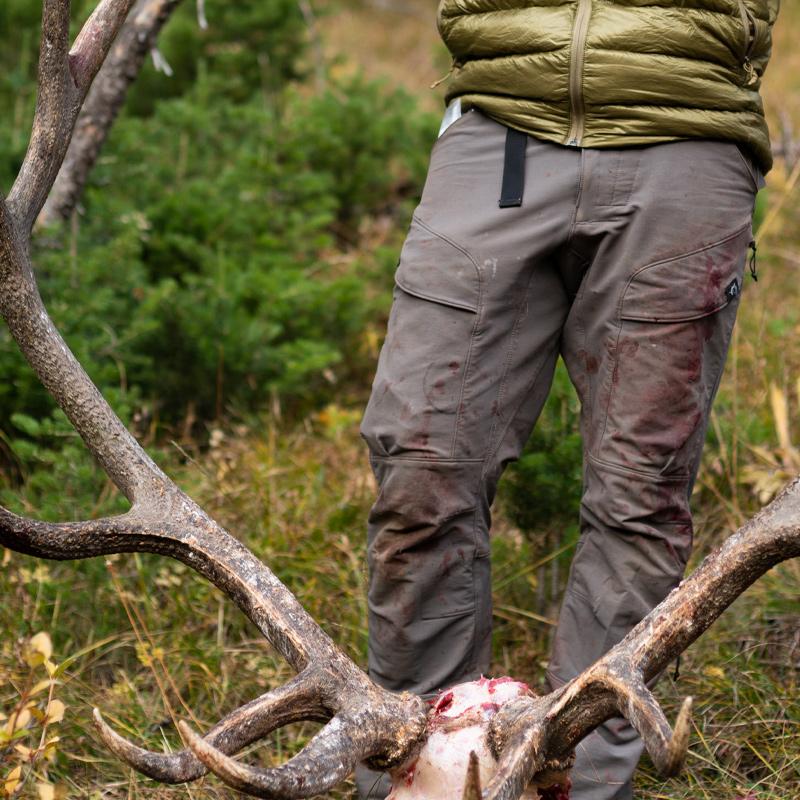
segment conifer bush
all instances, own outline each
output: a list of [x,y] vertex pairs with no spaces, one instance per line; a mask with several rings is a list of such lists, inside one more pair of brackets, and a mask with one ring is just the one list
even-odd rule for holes
[[[258,414],[278,399],[284,409],[299,415],[330,402],[356,374],[364,384],[373,364],[361,343],[367,323],[384,313],[394,258],[372,252],[360,242],[365,221],[388,213],[400,236],[424,174],[424,155],[435,132],[435,121],[417,111],[410,96],[354,77],[333,82],[322,92],[302,79],[306,27],[294,0],[233,4],[208,1],[209,30],[200,31],[189,3],[169,22],[159,46],[176,71],[173,79],[145,69],[94,168],[73,225],[51,227],[36,236],[34,260],[41,290],[55,322],[93,379],[141,436],[179,430],[203,435],[203,423],[225,417]],[[23,478],[29,502],[57,515],[47,498],[64,475],[57,464],[66,447],[81,447],[3,329],[0,337],[0,470],[17,494]],[[0,177],[5,191],[24,154],[20,146],[33,109],[39,0],[18,0],[0,10],[0,62],[15,56],[0,80],[0,100],[17,98],[19,115],[0,119]],[[78,467],[70,451],[68,484],[79,494],[103,479],[88,464]],[[383,289],[374,291],[376,273]]]

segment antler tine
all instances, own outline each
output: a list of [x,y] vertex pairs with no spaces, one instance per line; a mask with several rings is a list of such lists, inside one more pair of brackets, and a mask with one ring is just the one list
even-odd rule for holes
[[29,233],[55,179],[67,149],[74,124],[88,89],[135,0],[101,0],[77,37],[73,49],[69,51],[70,0],[44,0],[42,22],[42,44],[39,61],[37,103],[29,146],[21,168],[8,197],[9,208],[25,234]]
[[471,751],[469,761],[462,798],[462,800],[482,800],[482,792],[480,776],[480,766],[478,757],[475,751]]
[[[172,484],[169,488],[177,501],[183,500],[186,508],[166,509],[160,504],[148,509],[135,506],[127,515],[75,523],[48,523],[20,517],[0,507],[0,543],[12,549],[40,557],[60,560],[77,559],[123,552],[148,552],[169,556],[185,563],[228,595],[271,643],[299,673],[314,659],[323,662],[339,657],[339,651],[278,578],[244,546],[207,516]],[[160,518],[170,513],[173,519],[165,520]]]
[[101,0],[83,26],[76,39],[69,55],[69,66],[77,87],[81,93],[82,100],[103,63],[118,33],[136,0]]
[[640,735],[647,751],[658,771],[664,777],[671,777],[679,773],[683,765],[688,749],[691,724],[691,712],[693,700],[690,696],[684,699],[673,732],[659,704],[640,676],[630,678],[626,678],[611,686],[616,696],[619,712],[627,719]]
[[0,544],[12,550],[36,557],[57,560],[68,560],[122,552],[126,535],[132,540],[142,522],[131,512],[113,517],[69,523],[50,523],[19,516],[0,506]]
[[521,796],[536,774],[545,767],[546,729],[539,723],[521,726],[516,734],[511,737],[505,745],[499,758],[497,770],[482,795],[482,800],[516,800]]
[[677,773],[686,754],[690,730],[691,698],[686,698],[673,731],[646,685],[694,641],[756,580],[778,563],[800,556],[800,477],[787,486],[778,497],[729,538],[603,658],[567,684],[536,702],[509,704],[499,710],[492,722],[493,749],[500,753],[506,775],[498,774],[485,792],[486,800],[517,798],[526,784],[514,774],[529,780],[533,771],[522,763],[533,756],[519,741],[520,730],[542,728],[542,747],[549,758],[565,758],[583,738],[602,723],[619,713],[626,715],[642,737],[658,769],[665,775]]
[[[332,714],[323,707],[320,696],[318,675],[312,671],[304,671],[286,684],[240,707],[222,719],[206,735],[205,740],[219,751],[229,755],[237,752],[282,726],[303,720],[326,722]],[[207,774],[207,769],[188,748],[169,755],[143,749],[116,733],[103,719],[99,709],[94,709],[93,716],[94,724],[107,747],[119,758],[143,774],[162,783],[175,784],[193,781]]]
[[[16,180],[9,194],[8,204],[12,214],[26,231],[30,231],[35,215],[32,210],[39,202],[43,204],[55,174],[53,170],[51,150],[58,147],[63,139],[68,139],[71,128],[67,112],[72,102],[72,88],[68,65],[70,10],[70,0],[44,0],[43,4],[40,54],[38,66],[38,87],[36,105],[30,141],[26,155]],[[47,165],[44,171],[41,165]]]
[[123,105],[130,86],[138,75],[160,32],[181,0],[138,0],[121,29],[103,65],[97,73],[76,121],[70,143],[59,171],[36,222],[38,226],[67,219],[74,209],[85,185],[89,172],[95,163],[112,125]]
[[309,743],[300,753],[281,766],[269,770],[246,765],[232,759],[195,733],[184,721],[179,722],[179,730],[190,748],[201,762],[227,785],[252,796],[277,800],[289,800],[309,797],[326,792],[351,774],[357,764],[373,755],[379,748],[380,732],[375,729],[374,719],[370,725],[369,712],[336,715]]

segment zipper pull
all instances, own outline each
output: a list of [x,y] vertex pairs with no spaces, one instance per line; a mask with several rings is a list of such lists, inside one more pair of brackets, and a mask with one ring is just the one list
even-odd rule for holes
[[751,240],[748,245],[748,247],[752,252],[749,261],[749,270],[754,282],[758,282],[757,265],[757,245],[755,240]]
[[443,76],[432,83],[429,88],[434,89],[449,79],[457,67],[461,66],[460,65],[456,57],[453,57],[450,67],[447,73]]
[[747,86],[751,86],[758,82],[758,76],[755,69],[750,60],[748,56],[744,62],[744,67],[746,79],[745,84]]

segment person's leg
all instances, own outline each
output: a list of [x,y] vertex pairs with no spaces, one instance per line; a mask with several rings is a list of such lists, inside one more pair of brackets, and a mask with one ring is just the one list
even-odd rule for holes
[[[585,252],[588,268],[564,330],[563,354],[582,401],[582,427],[585,449],[585,482],[581,508],[581,537],[572,565],[547,675],[553,688],[564,684],[608,651],[680,581],[692,546],[692,525],[689,504],[711,406],[722,371],[736,313],[751,229],[755,179],[734,145],[699,140],[626,151],[586,151],[584,161],[584,189],[571,249]],[[579,746],[573,774],[573,800],[627,800],[633,796],[631,778],[642,750],[638,737],[623,719],[610,720]]]
[[[528,141],[526,198],[523,207],[498,209],[506,129],[473,111],[451,127],[434,149],[427,183],[401,256],[389,327],[362,427],[380,491],[369,518],[369,671],[374,680],[389,688],[427,694],[487,672],[490,658],[491,598],[489,559],[490,507],[502,465],[520,452],[549,389],[568,302],[558,271],[550,257],[563,240],[578,189],[578,153],[535,141]],[[376,775],[361,769],[357,775],[362,798],[375,783]],[[386,784],[374,786],[371,797],[385,797]]]

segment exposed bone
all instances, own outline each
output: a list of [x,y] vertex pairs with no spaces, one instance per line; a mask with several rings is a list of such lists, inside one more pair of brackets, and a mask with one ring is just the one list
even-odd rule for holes
[[[462,797],[481,798],[481,787],[494,777],[498,769],[497,755],[490,748],[487,733],[492,720],[501,708],[511,705],[522,699],[535,699],[527,685],[509,678],[481,679],[461,684],[441,693],[432,703],[428,720],[428,736],[420,752],[411,761],[392,771],[392,790],[387,800],[455,800]],[[540,791],[568,784],[567,772],[571,766],[571,757],[562,762],[547,764],[547,769],[537,774],[520,795],[527,800],[537,800]]]

